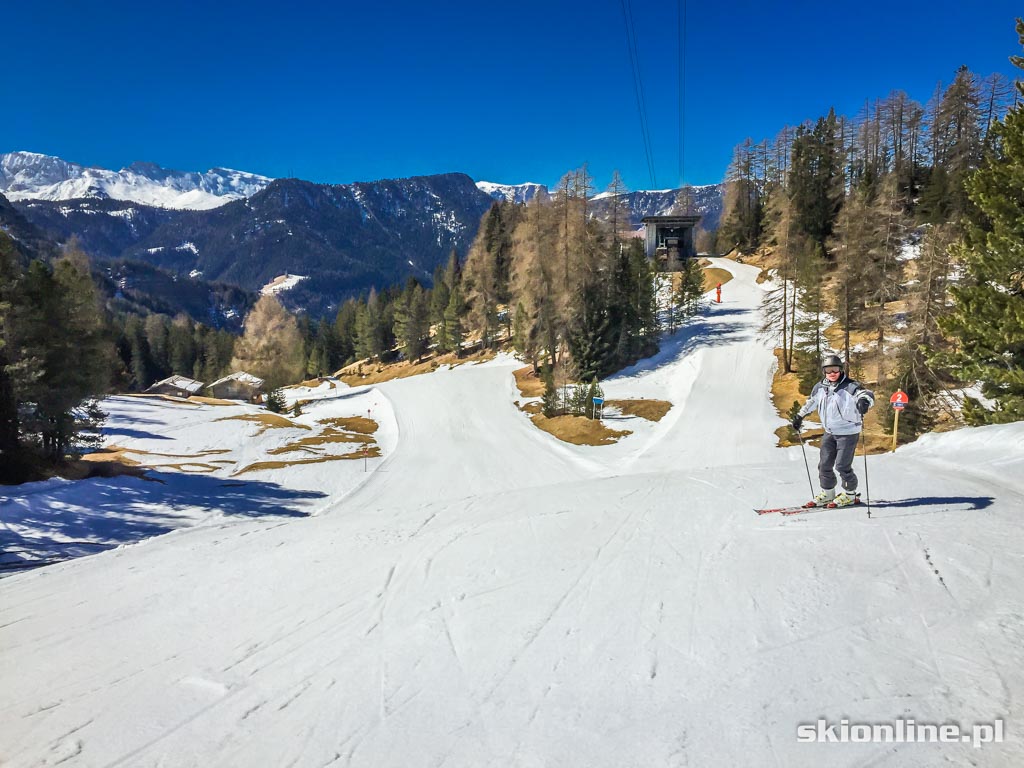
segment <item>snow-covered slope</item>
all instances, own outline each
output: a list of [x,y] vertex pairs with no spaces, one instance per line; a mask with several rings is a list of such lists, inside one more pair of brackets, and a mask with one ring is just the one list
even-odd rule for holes
[[95,197],[129,201],[163,208],[204,210],[217,207],[227,202],[254,194],[270,183],[271,179],[260,175],[220,168],[212,169],[204,173],[167,170],[151,163],[135,163],[118,171],[86,167],[54,157],[30,152],[14,152],[0,155],[0,190],[9,200],[65,200]]
[[[263,472],[253,486],[220,470],[207,478],[211,506],[254,510],[251,520],[230,515],[166,536],[0,580],[0,743],[6,766],[67,765],[636,766],[1024,764],[1024,606],[1021,601],[1024,492],[1021,425],[948,434],[869,460],[872,519],[861,509],[825,510],[788,518],[754,515],[752,507],[800,501],[809,493],[800,449],[775,449],[772,430],[782,424],[766,395],[774,358],[759,336],[757,269],[715,260],[734,274],[718,304],[666,343],[662,354],[606,382],[607,397],[668,397],[676,406],[658,423],[611,419],[635,432],[611,448],[569,447],[536,430],[517,408],[510,358],[377,385],[371,390],[318,390],[316,408],[386,408],[392,439],[367,473],[336,474],[337,463]],[[818,720],[884,723],[899,717],[926,723],[1006,721],[1005,743],[799,743],[797,726]],[[231,438],[140,414],[115,426],[119,443],[171,454],[231,443]],[[99,498],[113,513],[177,515],[179,508],[159,484],[110,480]],[[38,501],[26,487],[9,491],[8,507],[23,509],[42,535],[84,535],[76,511]],[[314,516],[258,515],[268,499]],[[979,472],[996,456],[1003,461],[997,476]]]

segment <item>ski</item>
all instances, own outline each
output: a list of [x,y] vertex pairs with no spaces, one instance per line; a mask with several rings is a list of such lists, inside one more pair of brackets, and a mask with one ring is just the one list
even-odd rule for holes
[[786,514],[794,514],[803,510],[813,508],[816,506],[813,503],[775,508],[755,509],[754,511],[759,515],[775,513]]
[[840,509],[857,506],[863,506],[864,503],[859,498],[852,504],[840,506],[831,502],[822,506],[815,505],[805,506],[800,508],[782,512],[783,515],[793,515],[811,512]]
[[[786,516],[827,509],[838,509],[843,508],[831,502],[827,504],[819,506],[813,502],[809,502],[804,504],[784,507],[756,509],[754,511],[759,515],[770,514],[775,513]],[[865,503],[858,497],[855,503],[847,506],[861,506]]]

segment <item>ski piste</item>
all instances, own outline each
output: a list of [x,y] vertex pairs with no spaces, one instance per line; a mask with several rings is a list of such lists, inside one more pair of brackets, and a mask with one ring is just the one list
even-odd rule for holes
[[854,506],[865,506],[859,495],[853,504],[841,506],[831,502],[824,505],[818,505],[813,502],[808,502],[802,505],[787,506],[787,507],[754,509],[754,511],[759,515],[771,514],[776,513],[786,516],[824,510],[841,509]]

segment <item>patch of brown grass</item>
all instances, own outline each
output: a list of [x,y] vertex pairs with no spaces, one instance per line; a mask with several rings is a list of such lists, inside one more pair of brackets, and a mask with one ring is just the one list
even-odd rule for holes
[[256,414],[241,414],[228,417],[223,417],[215,421],[234,420],[238,420],[252,422],[260,424],[262,428],[257,432],[257,436],[261,435],[269,429],[274,428],[292,428],[310,430],[311,426],[296,423],[278,414],[271,412],[265,412]]
[[317,423],[351,432],[367,435],[375,433],[379,427],[378,423],[372,419],[366,417],[359,416],[355,417],[343,417],[323,419],[318,421]]
[[733,275],[725,269],[714,267],[709,267],[704,269],[703,278],[703,285],[705,293],[715,288],[720,282],[723,286],[733,279]]
[[533,401],[520,405],[518,401],[513,404],[522,411],[529,414],[537,414],[542,413],[543,403],[539,401]]
[[654,422],[660,421],[672,407],[672,403],[668,401],[649,399],[641,399],[637,400],[605,400],[605,407],[614,407],[624,415],[636,416]]
[[532,366],[528,365],[513,372],[517,388],[523,397],[539,397],[543,396],[544,390],[544,384],[541,378],[535,374]]
[[540,414],[531,416],[531,421],[539,428],[562,441],[577,445],[590,445],[594,446],[609,445],[614,443],[624,436],[631,434],[628,430],[619,431],[608,429],[600,421],[588,419],[580,416],[560,416],[548,418]]
[[416,363],[405,361],[387,364],[372,363],[364,360],[347,366],[336,373],[335,377],[351,386],[374,384],[431,372],[443,365],[457,366],[467,363],[483,362],[494,358],[497,354],[495,350],[485,350],[459,358],[454,353],[427,357]]
[[277,455],[297,451],[304,450],[323,445],[343,443],[359,443],[365,445],[376,445],[375,440],[368,435],[356,433],[339,431],[329,426],[321,434],[304,438],[281,447],[269,450],[268,455]]
[[319,456],[314,458],[298,459],[290,461],[270,461],[256,462],[236,472],[231,476],[237,476],[245,473],[270,469],[280,469],[285,467],[329,462],[341,460],[348,460],[379,457],[381,455],[378,445],[368,447],[365,451],[362,449],[342,455]]

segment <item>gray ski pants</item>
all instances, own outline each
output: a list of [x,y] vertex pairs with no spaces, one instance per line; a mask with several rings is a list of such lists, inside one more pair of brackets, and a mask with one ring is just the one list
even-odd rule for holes
[[855,451],[859,440],[860,434],[842,435],[833,435],[826,432],[821,443],[818,469],[821,488],[826,490],[835,488],[837,484],[837,478],[833,466],[838,472],[842,480],[843,488],[849,491],[857,490],[858,480],[852,468]]

